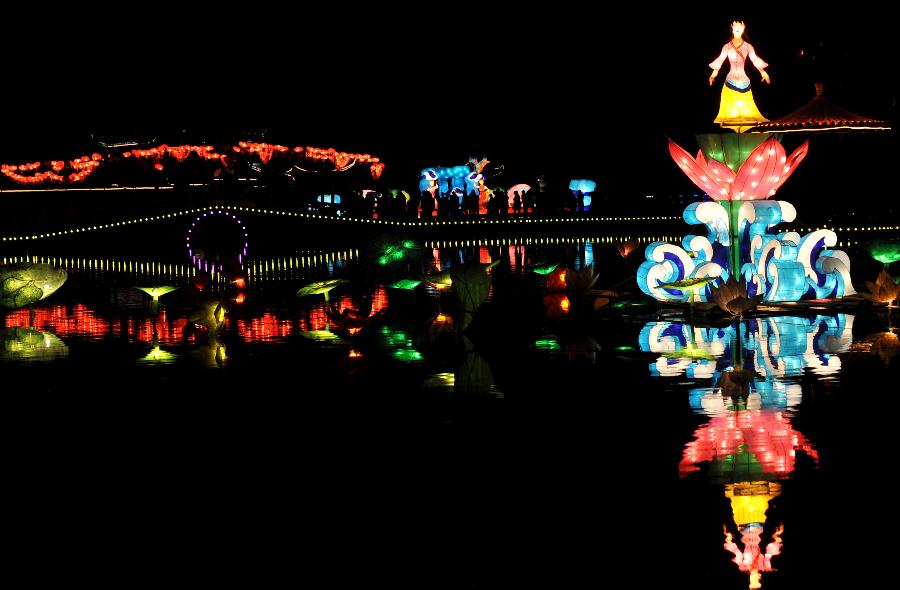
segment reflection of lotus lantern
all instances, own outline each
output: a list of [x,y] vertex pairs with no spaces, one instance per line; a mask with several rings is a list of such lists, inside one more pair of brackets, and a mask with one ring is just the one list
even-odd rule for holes
[[900,339],[892,330],[884,333],[878,334],[872,342],[871,351],[879,356],[886,366],[890,363],[890,360],[900,352]]

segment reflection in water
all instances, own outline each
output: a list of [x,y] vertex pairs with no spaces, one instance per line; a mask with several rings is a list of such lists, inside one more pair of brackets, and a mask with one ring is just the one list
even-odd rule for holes
[[459,305],[461,313],[456,321],[457,329],[461,332],[471,323],[477,310],[487,299],[491,286],[491,278],[482,264],[465,263],[453,267],[451,271],[451,279],[453,287],[453,292]]
[[228,359],[224,343],[220,340],[219,336],[225,325],[226,309],[223,302],[216,300],[202,302],[188,319],[195,326],[199,326],[206,335],[206,343],[195,346],[190,354],[203,365],[210,368],[222,367]]
[[900,340],[896,332],[896,328],[890,328],[886,331],[873,334],[864,339],[854,342],[852,349],[857,352],[865,352],[874,354],[879,357],[886,367],[890,365],[890,361],[900,352]]
[[775,482],[743,482],[725,485],[725,495],[731,502],[733,517],[741,536],[742,551],[727,528],[723,527],[725,537],[723,548],[734,555],[733,561],[741,571],[749,574],[749,589],[761,588],[761,573],[773,571],[772,558],[780,554],[782,547],[781,535],[785,528],[780,524],[772,533],[772,541],[766,545],[764,554],[760,549],[769,500],[781,494],[781,485]]
[[405,330],[395,327],[384,325],[378,331],[379,347],[389,352],[394,359],[405,362],[419,362],[424,360],[422,355],[416,348],[412,336]]
[[698,463],[709,462],[708,478],[716,482],[779,478],[789,475],[794,469],[797,450],[802,450],[815,459],[819,457],[804,435],[792,428],[788,417],[780,411],[773,409],[727,409],[698,428],[694,434],[695,439],[686,445],[679,469],[682,477],[699,470]]
[[852,342],[853,315],[836,314],[809,319],[789,316],[759,318],[733,322],[727,326],[702,328],[676,322],[652,322],[645,325],[638,337],[642,351],[662,353],[649,369],[654,376],[683,375],[696,379],[712,379],[715,386],[695,388],[690,391],[690,406],[710,418],[694,432],[694,439],[686,444],[679,468],[680,476],[686,477],[706,466],[705,473],[711,482],[724,484],[724,494],[731,502],[734,523],[740,534],[741,549],[726,525],[724,548],[734,555],[733,562],[749,576],[749,588],[761,588],[761,573],[773,571],[772,558],[780,554],[782,524],[770,531],[772,540],[761,550],[769,501],[781,493],[781,485],[774,481],[788,477],[795,468],[798,450],[817,461],[818,455],[812,444],[790,424],[794,409],[802,399],[802,389],[796,380],[806,370],[825,378],[832,378],[842,367],[836,353],[848,350]]
[[240,319],[236,322],[238,335],[244,342],[268,342],[282,340],[292,333],[292,322],[288,319],[280,319],[274,312],[266,310],[261,316],[248,319]]
[[[164,283],[177,283],[195,276],[201,270],[190,264],[173,263],[160,260],[131,260],[118,258],[98,259],[23,255],[1,258],[0,264],[44,263],[60,267],[72,275],[87,275],[94,278],[121,277],[126,276],[136,281],[154,280]],[[329,276],[345,267],[346,262],[358,258],[358,251],[352,249],[330,252],[315,251],[296,256],[270,259],[247,259],[243,264],[248,279],[255,283],[266,283],[299,280],[307,276],[307,271],[324,268]],[[202,272],[210,277],[213,285],[228,285],[232,280],[217,267],[210,272]]]
[[492,393],[493,375],[488,362],[476,351],[472,342],[466,335],[460,337],[463,356],[454,375],[454,391],[459,394],[468,395],[483,395]]
[[[733,323],[725,327],[702,328],[674,322],[651,322],[646,324],[640,333],[639,342],[642,351],[664,353],[650,368],[651,373],[658,376],[683,374],[693,378],[713,378],[724,368],[738,363],[746,367],[751,367],[762,377],[797,377],[806,369],[820,375],[836,374],[840,369],[840,359],[834,354],[848,350],[852,341],[853,315],[839,314],[835,316],[817,316],[811,319],[789,316],[758,318]],[[677,357],[680,352],[695,350],[712,358]]]
[[99,317],[88,306],[78,303],[69,308],[65,305],[58,304],[33,310],[34,320],[32,324],[29,309],[19,309],[7,314],[5,321],[7,327],[17,326],[22,327],[32,326],[36,329],[50,331],[61,337],[78,336],[83,336],[91,338],[102,338],[111,332],[112,326],[110,322]]
[[872,345],[872,352],[878,355],[887,366],[890,361],[900,350],[900,339],[893,331],[888,331],[875,336]]
[[174,362],[178,358],[177,354],[160,349],[160,344],[159,333],[157,329],[157,325],[156,318],[153,318],[152,325],[152,347],[149,353],[144,357],[138,360],[139,363],[151,363],[166,364]]
[[18,360],[33,361],[50,360],[67,356],[68,350],[64,342],[52,333],[39,331],[27,328],[15,327],[0,328],[0,360]]

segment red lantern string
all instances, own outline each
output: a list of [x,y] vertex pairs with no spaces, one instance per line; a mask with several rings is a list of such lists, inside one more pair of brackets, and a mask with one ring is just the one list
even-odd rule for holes
[[[302,147],[298,146],[291,148],[281,145],[258,142],[240,142],[230,149],[235,153],[257,154],[263,164],[268,164],[275,154],[286,154],[304,158],[332,162],[338,171],[347,169],[355,163],[371,164],[370,171],[374,179],[378,179],[382,174],[384,167],[379,158],[366,154],[339,151],[333,148]],[[81,182],[96,170],[105,159],[100,154],[94,153],[89,156],[83,156],[68,161],[69,174],[64,174],[67,167],[65,160],[51,160],[45,163],[50,170],[41,170],[42,162],[18,164],[1,164],[0,170],[5,176],[20,184],[37,185],[50,182],[63,183],[67,181],[71,183]],[[121,152],[121,158],[151,159],[155,160],[154,169],[163,170],[162,157],[170,156],[183,163],[192,153],[205,160],[219,160],[225,163],[225,156],[215,151],[214,146],[204,145],[188,145],[170,146],[163,144],[156,147],[147,149],[135,149]]]

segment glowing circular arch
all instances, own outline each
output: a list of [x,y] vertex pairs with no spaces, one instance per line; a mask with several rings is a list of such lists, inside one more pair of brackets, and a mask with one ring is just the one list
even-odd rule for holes
[[227,210],[215,209],[198,214],[187,231],[186,244],[191,261],[197,267],[212,272],[216,270],[217,266],[222,269],[226,261],[233,260],[227,257],[223,261],[220,257],[213,261],[208,260],[206,252],[202,248],[202,243],[199,247],[196,242],[196,230],[202,226],[204,220],[213,218],[222,219],[231,219],[239,229],[241,240],[236,249],[231,253],[238,264],[242,264],[248,253],[248,233],[245,223],[232,212]]

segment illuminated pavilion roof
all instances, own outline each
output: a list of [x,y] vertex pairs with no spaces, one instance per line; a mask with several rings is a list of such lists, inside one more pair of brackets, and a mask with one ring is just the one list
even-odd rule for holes
[[891,126],[888,122],[864,117],[834,104],[823,96],[823,84],[816,83],[816,96],[804,106],[781,118],[761,124],[748,131],[752,133],[771,132],[802,132],[829,131],[833,132],[854,131],[890,130]]

